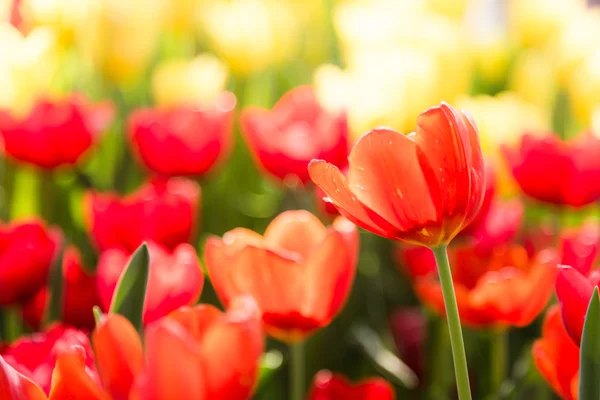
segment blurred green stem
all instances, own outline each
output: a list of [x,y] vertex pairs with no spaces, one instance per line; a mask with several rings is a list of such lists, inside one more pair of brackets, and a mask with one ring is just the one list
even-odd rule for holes
[[442,245],[436,248],[432,248],[435,257],[439,275],[439,279],[441,284],[448,324],[458,393],[460,400],[470,400],[471,396],[466,355],[465,350],[457,304],[447,252],[447,245]]
[[300,341],[289,345],[290,354],[289,358],[290,366],[289,370],[290,372],[290,393],[289,400],[305,400],[305,361],[304,342]]
[[428,362],[431,367],[429,388],[430,398],[443,398],[447,397],[449,382],[453,379],[446,374],[450,368],[451,362],[449,358],[450,354],[448,351],[449,343],[448,328],[445,320],[436,318],[432,322],[432,331],[433,337],[432,348]]
[[491,338],[491,358],[490,356],[491,364],[490,368],[491,376],[491,385],[492,393],[498,393],[506,376],[508,361],[508,332],[504,330],[499,330],[501,331],[492,332]]
[[21,166],[16,169],[15,173],[11,203],[10,214],[10,218],[13,219],[35,216],[41,214],[41,205],[42,201],[40,195],[42,175],[40,171],[32,167],[26,166]]

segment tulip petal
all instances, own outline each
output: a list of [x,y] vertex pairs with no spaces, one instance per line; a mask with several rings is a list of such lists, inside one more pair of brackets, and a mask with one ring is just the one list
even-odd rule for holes
[[217,399],[245,400],[250,397],[257,377],[260,358],[264,348],[264,339],[261,327],[260,314],[256,304],[251,297],[235,298],[230,308],[224,316],[209,326],[203,338],[200,353],[203,361],[207,390],[207,399]]
[[206,304],[199,304],[193,308],[191,307],[182,307],[168,315],[168,318],[175,320],[181,324],[196,340],[200,341],[203,336],[206,332],[209,326],[222,316],[222,312],[214,306]]
[[142,371],[144,363],[142,345],[136,330],[126,318],[118,314],[108,314],[92,334],[92,339],[96,357],[96,363],[102,381],[105,387],[115,400],[124,400],[128,398],[128,394],[136,376]]
[[356,266],[353,262],[354,256],[351,249],[347,246],[344,237],[332,228],[323,242],[307,261],[305,267],[305,274],[307,281],[305,288],[304,300],[301,306],[301,314],[311,317],[323,325],[327,325],[336,314],[340,311],[348,296],[355,276]]
[[85,352],[83,348],[79,346],[74,346],[67,350],[64,350],[59,354],[52,377],[52,384],[49,397],[49,400],[74,400],[78,399],[97,400],[111,400],[108,394],[103,391],[97,382],[93,380],[86,370],[85,361]]
[[417,125],[415,141],[426,156],[430,163],[436,177],[436,181],[441,183],[444,211],[445,215],[465,214],[470,202],[470,161],[467,157],[467,152],[472,153],[469,140],[469,136],[461,114],[445,103],[439,106],[433,107],[420,114],[417,120]]
[[559,269],[556,281],[556,293],[560,304],[563,321],[568,332],[571,337],[576,343],[580,343],[585,317],[590,299],[592,295],[594,286],[582,275],[576,270],[568,266],[559,266]]
[[235,244],[238,239],[232,239],[228,233],[223,240],[215,237],[208,239],[205,246],[205,254],[206,266],[215,290],[226,307],[234,297],[250,294],[255,297],[265,312],[285,314],[297,309],[303,301],[304,285],[304,276],[302,272],[302,266],[293,259],[287,258],[272,250],[250,245]]
[[46,396],[41,388],[29,379],[18,372],[5,362],[2,356],[0,354],[0,399],[13,400],[46,400]]
[[417,155],[417,143],[407,136],[388,129],[378,128],[365,134],[356,143],[349,157],[349,178],[350,188],[360,202],[378,213],[399,230],[403,232],[408,232],[438,220],[440,215],[438,209],[441,200],[438,186],[430,166],[424,165]]
[[309,165],[309,171],[312,181],[323,190],[327,196],[327,200],[332,202],[343,216],[362,228],[381,236],[391,238],[397,236],[398,228],[389,223],[381,216],[360,201],[354,193],[350,190],[347,180],[337,167],[322,160],[312,160]]
[[579,369],[579,350],[577,346],[571,339],[565,329],[561,320],[560,312],[558,306],[554,306],[548,310],[544,321],[542,338],[534,342],[532,351],[534,362],[537,368],[556,393],[566,400],[572,400],[575,398],[571,393],[572,383],[577,381],[576,376]]
[[318,218],[311,213],[305,210],[294,210],[284,212],[278,215],[269,225],[265,232],[264,237],[268,245],[274,248],[282,248],[300,254],[304,260],[308,257],[314,247],[323,241],[328,231]]
[[145,342],[147,363],[146,370],[137,378],[130,398],[137,400],[200,400],[209,399],[206,393],[205,379],[199,352],[196,343],[180,324],[168,318],[164,318],[152,324],[146,329]]

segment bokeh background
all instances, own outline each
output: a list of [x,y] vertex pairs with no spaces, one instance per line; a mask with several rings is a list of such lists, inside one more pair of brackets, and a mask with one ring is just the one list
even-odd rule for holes
[[[88,189],[129,194],[151,175],[138,160],[127,140],[127,117],[141,107],[171,107],[179,104],[212,105],[223,91],[232,91],[237,99],[235,115],[249,105],[271,108],[284,93],[299,85],[312,84],[322,105],[331,110],[346,110],[352,142],[372,127],[384,125],[406,133],[413,131],[418,113],[442,100],[471,112],[479,127],[483,152],[497,168],[499,193],[507,198],[519,193],[499,151],[502,145],[516,145],[523,132],[555,132],[566,139],[585,129],[600,129],[600,8],[579,0],[35,0],[0,0],[0,108],[25,117],[39,98],[60,98],[77,91],[96,101],[111,100],[116,106],[116,119],[90,152],[73,168],[46,170],[3,158],[0,168],[0,217],[5,221],[40,215],[50,224],[60,226],[69,242],[76,245],[92,271],[99,258],[86,233],[83,197]],[[323,367],[342,372],[353,379],[380,374],[395,384],[399,398],[439,398],[429,381],[450,385],[453,378],[444,322],[420,307],[394,256],[393,243],[361,231],[361,250],[357,277],[348,305],[331,326],[315,334],[308,342],[307,377]],[[315,190],[291,180],[278,181],[258,169],[240,133],[237,116],[233,127],[235,139],[232,150],[199,180],[202,190],[200,221],[193,243],[200,256],[206,237],[243,226],[262,233],[274,216],[288,208],[306,208],[327,219]],[[526,328],[511,331],[510,361],[513,366],[502,398],[552,398],[552,394],[531,365],[530,344],[540,334],[540,321]],[[480,381],[487,380],[485,365],[490,356],[489,331],[466,329],[467,353]],[[283,365],[257,390],[256,399],[285,399],[287,376]],[[219,304],[207,281],[200,301]],[[420,383],[397,362],[401,359],[419,375]],[[5,340],[29,328],[17,322],[18,331],[3,333]],[[11,308],[3,318],[21,319],[18,308]],[[274,341],[268,347],[285,353],[285,347]],[[545,214],[536,209],[527,218],[544,218]]]

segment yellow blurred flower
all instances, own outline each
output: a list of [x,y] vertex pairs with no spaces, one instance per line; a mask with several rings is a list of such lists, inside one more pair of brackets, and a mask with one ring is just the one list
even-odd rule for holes
[[593,49],[600,48],[600,6],[582,10],[571,19],[552,48],[555,52],[554,56],[556,60],[560,82],[564,86],[568,85],[571,78],[577,71],[580,66],[586,59]]
[[590,54],[574,72],[569,80],[568,91],[573,113],[578,122],[586,126],[592,124],[594,116],[600,107],[600,46],[594,50],[590,49]]
[[374,52],[359,61],[357,60],[345,71],[331,65],[322,66],[315,72],[314,83],[319,97],[324,106],[336,110],[344,109],[348,114],[350,131],[354,139],[372,128],[383,125],[408,133],[413,130],[416,118],[422,110],[440,101],[439,86],[436,78],[439,74],[437,70],[438,66],[433,57],[421,52],[396,50],[392,52]]
[[559,36],[562,30],[575,15],[585,8],[586,4],[585,0],[510,0],[508,8],[509,28],[512,35],[519,43],[526,47],[532,47],[541,48],[553,41]]
[[200,20],[199,16],[202,3],[203,0],[170,0],[167,10],[167,19],[166,23],[167,27],[173,31],[180,33],[190,33],[195,30]]
[[471,0],[425,0],[426,8],[431,11],[437,13],[456,19],[461,19],[464,15],[467,8],[471,2]]
[[106,78],[120,84],[125,84],[140,78],[141,74],[148,65],[157,48],[164,19],[165,8],[167,4],[166,0],[154,0],[150,1],[140,0],[79,0],[85,2],[86,12],[86,17],[79,21],[76,34],[76,41],[83,54],[92,66],[100,70]]
[[508,86],[510,90],[520,96],[524,101],[534,104],[544,110],[551,110],[554,105],[557,92],[556,69],[553,63],[553,59],[546,53],[539,51],[532,50],[521,54],[513,67]]
[[227,63],[234,74],[240,76],[252,74],[265,69],[270,65],[279,63],[289,58],[294,53],[300,33],[297,18],[292,7],[284,2],[266,2],[258,0],[213,0],[205,4],[200,14],[206,31],[216,51]]
[[227,66],[216,57],[209,54],[201,54],[191,60],[182,60],[168,61],[158,66],[152,77],[152,91],[155,102],[162,106],[171,106],[179,104],[203,104],[210,103],[218,94],[224,90],[228,75]]
[[12,0],[0,0],[0,22],[8,21],[11,12]]
[[[359,59],[367,58],[372,52],[387,53],[419,53],[431,59],[436,65],[437,75],[429,78],[438,82],[437,94],[440,99],[451,101],[458,95],[468,91],[471,81],[472,66],[463,32],[459,23],[449,18],[427,12],[422,3],[383,0],[343,3],[338,5],[335,11],[335,25],[342,47],[344,57],[350,68]],[[379,60],[385,64],[384,57]],[[403,61],[410,63],[410,59]]]
[[67,44],[72,42],[77,25],[81,20],[86,18],[87,9],[85,1],[77,0],[22,0],[20,9],[26,25],[31,27],[44,26],[51,28],[57,34],[60,41]]
[[456,105],[461,109],[467,110],[473,117],[479,129],[482,149],[486,158],[496,166],[498,174],[498,183],[500,192],[507,196],[517,193],[517,188],[502,156],[501,151],[503,145],[516,146],[524,132],[544,134],[550,129],[550,113],[532,104],[526,102],[516,94],[509,92],[504,92],[493,96],[483,95],[472,97],[466,96],[457,100]]
[[0,83],[0,108],[8,108],[17,113],[25,113],[39,96],[47,94],[57,69],[56,37],[49,28],[37,28],[30,32],[27,36],[23,36],[18,30],[8,23],[0,23]]

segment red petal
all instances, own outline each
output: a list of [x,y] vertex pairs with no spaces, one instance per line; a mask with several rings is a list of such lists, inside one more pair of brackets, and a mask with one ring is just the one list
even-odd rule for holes
[[429,174],[425,174],[417,153],[417,145],[415,141],[404,135],[394,131],[382,128],[370,131],[361,137],[355,145],[349,157],[349,178],[350,188],[359,201],[383,217],[402,232],[406,232],[418,229],[439,220],[439,213],[438,183],[432,180]]
[[565,326],[569,334],[576,343],[580,343],[583,325],[589,302],[593,292],[593,285],[582,275],[576,270],[568,266],[560,266],[556,282],[556,292],[561,308],[561,312]]
[[327,200],[332,202],[338,209],[341,214],[352,222],[361,227],[378,235],[389,238],[396,238],[399,229],[386,221],[383,217],[361,202],[354,193],[350,190],[347,180],[337,167],[322,160],[314,160],[310,162],[308,170],[312,180],[318,186],[327,194]]
[[202,358],[206,380],[208,399],[219,399],[244,400],[250,397],[256,381],[258,370],[259,360],[264,348],[264,339],[261,327],[260,315],[255,302],[250,297],[236,299],[225,315],[207,327],[207,331],[203,337],[200,351]]
[[49,397],[49,400],[75,400],[79,399],[94,400],[111,400],[110,396],[102,390],[98,383],[93,380],[86,370],[85,361],[85,351],[80,346],[73,346],[71,349],[65,350],[59,354],[53,374],[52,379],[52,385]]
[[137,332],[128,320],[117,314],[110,314],[101,322],[93,333],[92,339],[96,357],[96,364],[104,386],[115,400],[126,400],[135,378],[142,370],[144,366],[142,345]]
[[0,399],[5,400],[47,400],[46,396],[41,388],[34,383],[29,379],[19,373],[6,363],[0,355]]
[[200,354],[196,343],[180,324],[169,318],[164,318],[152,324],[146,329],[145,340],[147,367],[143,374],[139,376],[135,383],[130,399],[149,400],[201,400],[208,399]]

